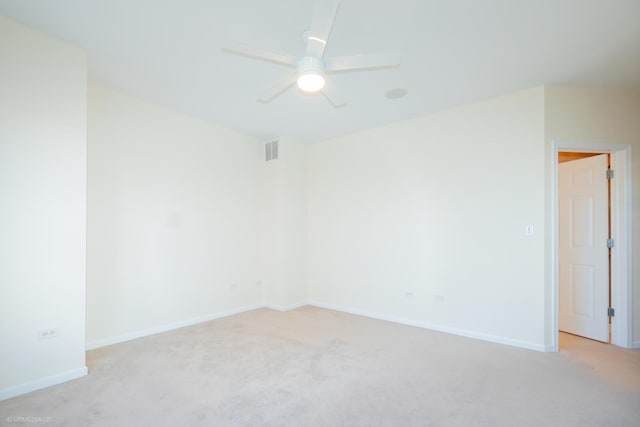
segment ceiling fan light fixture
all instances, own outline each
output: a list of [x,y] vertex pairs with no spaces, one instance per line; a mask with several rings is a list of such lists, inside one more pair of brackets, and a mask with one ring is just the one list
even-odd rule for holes
[[325,83],[324,77],[320,74],[311,72],[300,75],[297,80],[297,85],[299,89],[305,92],[311,93],[319,91],[324,87]]
[[298,88],[304,92],[313,93],[321,90],[325,86],[324,69],[324,63],[320,58],[313,56],[304,56],[299,61],[297,65],[298,76],[297,83]]

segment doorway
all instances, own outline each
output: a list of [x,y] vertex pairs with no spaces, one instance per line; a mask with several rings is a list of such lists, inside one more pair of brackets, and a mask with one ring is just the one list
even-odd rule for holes
[[551,290],[550,298],[551,308],[549,315],[548,331],[550,339],[548,351],[558,351],[559,347],[559,214],[558,204],[559,182],[558,175],[559,169],[558,156],[560,152],[576,153],[609,154],[614,177],[611,183],[611,236],[615,239],[610,262],[611,285],[610,306],[616,311],[611,319],[610,343],[630,349],[632,343],[631,338],[630,312],[631,306],[631,169],[630,146],[625,144],[587,143],[553,142],[551,146],[550,159],[551,183],[549,203],[551,221],[550,226],[550,256],[551,266],[550,270]]
[[610,153],[590,153],[558,152],[558,224],[559,246],[558,250],[559,280],[559,331],[606,343],[610,343],[610,326],[611,288],[610,260],[611,252],[611,182],[613,177],[610,173]]

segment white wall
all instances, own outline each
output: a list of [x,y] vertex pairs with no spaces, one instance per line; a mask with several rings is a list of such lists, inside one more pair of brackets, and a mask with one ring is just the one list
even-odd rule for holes
[[627,144],[632,145],[632,228],[633,232],[632,244],[635,249],[632,260],[633,276],[632,329],[634,346],[640,347],[640,281],[636,278],[640,278],[640,231],[640,93],[635,92],[595,88],[558,86],[547,86],[545,90],[545,123],[547,147],[554,141],[569,142]]
[[257,140],[135,99],[101,87],[89,86],[88,194],[87,333],[90,348],[205,319],[261,303],[261,293],[258,285],[258,176],[264,148]]
[[[85,260],[86,152],[86,56],[83,51],[1,17],[0,19],[0,400],[86,374],[85,359]],[[59,337],[42,340],[37,339],[37,330],[57,329]]]
[[[536,88],[429,116],[361,132],[310,146],[308,150],[309,231],[308,276],[310,300],[321,305],[337,307],[448,331],[543,350],[544,346],[544,240],[545,196],[544,121],[544,89]],[[535,225],[535,236],[525,238],[524,231],[527,224]]]
[[285,309],[306,303],[307,297],[307,146],[289,138],[281,138],[278,143],[279,147],[279,159],[262,163],[260,179],[261,203],[260,213],[261,247],[260,265],[262,285],[264,289],[264,301],[268,306],[279,309]]

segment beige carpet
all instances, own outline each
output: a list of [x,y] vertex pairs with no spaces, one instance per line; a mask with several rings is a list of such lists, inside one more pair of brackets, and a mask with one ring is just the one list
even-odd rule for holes
[[540,353],[312,307],[306,307],[285,313],[263,309],[88,352],[90,376],[0,403],[0,423],[9,424],[6,417],[51,417],[49,425],[84,426],[514,426],[640,426],[640,353],[563,335],[561,353]]

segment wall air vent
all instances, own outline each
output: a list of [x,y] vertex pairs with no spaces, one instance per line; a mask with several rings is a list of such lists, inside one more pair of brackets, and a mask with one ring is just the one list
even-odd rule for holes
[[278,140],[276,140],[265,143],[265,161],[269,161],[278,159]]

